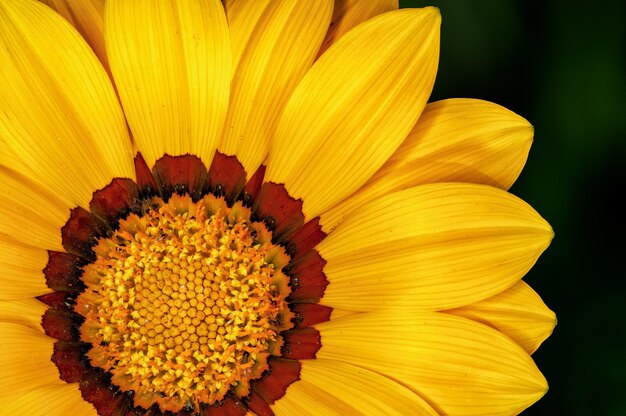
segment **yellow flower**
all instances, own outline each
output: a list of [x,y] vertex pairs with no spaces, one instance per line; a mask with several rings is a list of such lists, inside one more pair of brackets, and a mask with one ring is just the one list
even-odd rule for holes
[[534,131],[526,120],[497,105],[473,99],[452,99],[427,104],[438,65],[440,14],[435,8],[397,10],[397,1],[297,0],[122,0],[43,0],[60,14],[33,0],[0,1],[0,302],[0,413],[15,415],[142,415],[147,414],[370,415],[507,415],[520,413],[546,393],[547,383],[530,356],[554,328],[555,316],[522,278],[550,243],[553,229],[530,206],[507,192],[525,163]]

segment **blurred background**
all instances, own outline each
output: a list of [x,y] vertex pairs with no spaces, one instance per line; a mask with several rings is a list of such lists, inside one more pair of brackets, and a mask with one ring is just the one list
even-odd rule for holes
[[535,126],[535,136],[528,163],[511,192],[530,203],[554,228],[556,235],[552,244],[525,279],[557,314],[559,322],[553,334],[533,356],[550,384],[549,393],[522,415],[581,415],[626,416],[626,243],[626,212],[622,201],[626,190],[626,2],[602,2],[600,7],[580,6],[581,2],[563,1],[502,0],[440,1],[400,0],[401,7],[438,6],[442,12],[441,55],[438,75],[431,101],[455,97],[480,98],[501,104],[528,119]]

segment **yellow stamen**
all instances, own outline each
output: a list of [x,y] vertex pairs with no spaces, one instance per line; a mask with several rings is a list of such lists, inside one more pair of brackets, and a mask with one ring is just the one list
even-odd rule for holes
[[278,315],[288,309],[278,269],[267,254],[283,249],[263,240],[269,234],[261,223],[250,223],[250,211],[238,203],[230,208],[221,200],[209,195],[195,205],[188,196],[174,195],[166,205],[159,199],[150,202],[153,208],[141,217],[131,214],[108,239],[102,239],[95,249],[97,260],[84,268],[83,279],[88,287],[79,297],[76,308],[86,319],[81,329],[81,337],[94,345],[88,355],[93,363],[112,373],[114,382],[124,390],[135,390],[139,403],[152,396],[166,410],[178,411],[185,405],[211,404],[222,399],[230,389],[245,391],[251,379],[259,377],[266,365],[265,359],[279,338],[278,333],[287,328]]

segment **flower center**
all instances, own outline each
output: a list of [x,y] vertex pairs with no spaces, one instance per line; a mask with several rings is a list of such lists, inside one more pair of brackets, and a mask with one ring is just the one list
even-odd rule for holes
[[156,197],[150,200],[143,216],[132,214],[120,221],[118,229],[108,238],[101,239],[95,249],[96,261],[84,267],[83,280],[87,287],[77,300],[75,310],[86,318],[81,328],[81,339],[94,345],[87,355],[93,364],[112,373],[112,382],[125,391],[134,391],[136,404],[158,402],[164,410],[178,411],[184,406],[198,407],[201,403],[212,404],[222,399],[231,388],[248,391],[250,380],[260,377],[267,366],[267,357],[280,346],[279,333],[285,329],[284,316],[289,310],[285,299],[289,292],[285,276],[277,272],[272,260],[279,248],[271,243],[271,235],[262,223],[250,221],[250,211],[239,202],[229,208],[223,199],[209,195],[195,204],[189,196],[174,195],[167,203]]
[[283,185],[264,181],[264,166],[249,178],[237,158],[216,152],[209,170],[196,155],[162,156],[150,170],[139,153],[135,159],[137,181],[115,177],[107,186],[93,193],[88,210],[75,206],[61,232],[64,251],[49,251],[44,273],[47,285],[54,292],[36,297],[48,306],[41,323],[46,335],[56,339],[51,359],[64,382],[78,384],[82,396],[103,416],[123,414],[186,414],[273,415],[271,406],[286,393],[288,386],[300,379],[302,360],[314,360],[322,340],[314,325],[329,320],[333,308],[318,304],[328,284],[323,270],[326,263],[314,247],[325,238],[316,218],[305,223],[301,200],[291,197]]

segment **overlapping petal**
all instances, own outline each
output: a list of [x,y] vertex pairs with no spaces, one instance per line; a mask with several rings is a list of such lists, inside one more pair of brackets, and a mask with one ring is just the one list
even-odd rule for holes
[[525,119],[497,104],[475,99],[449,99],[428,104],[412,131],[398,149],[372,178],[356,192],[321,216],[321,222],[325,230],[330,230],[340,222],[343,217],[369,201],[389,193],[421,184],[439,182],[464,182],[484,184],[508,189],[518,177],[526,161],[533,137],[533,128]]
[[16,395],[7,400],[0,401],[0,413],[15,416],[65,416],[69,415],[92,416],[97,416],[97,412],[92,405],[83,399],[78,388],[78,384],[65,384],[61,385],[47,386],[33,389],[20,395]]
[[390,194],[369,203],[345,220],[318,246],[318,251],[327,262],[324,271],[330,283],[321,302],[345,310],[366,311],[392,305],[405,308],[438,310],[452,308],[479,301],[503,291],[517,282],[532,266],[551,241],[553,234],[551,227],[528,204],[502,190],[480,184],[427,184]]
[[109,70],[108,61],[106,54],[104,35],[104,14],[105,0],[84,0],[80,1],[66,0],[39,0],[55,10],[73,25],[89,44],[102,63],[105,69]]
[[406,313],[400,310],[392,309],[375,313],[358,314],[339,320],[332,320],[318,326],[324,343],[317,355],[318,359],[338,360],[347,362],[385,375],[403,384],[419,394],[441,414],[457,415],[496,416],[517,414],[543,396],[547,389],[546,381],[529,356],[514,342],[494,329],[467,319],[439,313]]
[[47,308],[45,304],[34,298],[26,298],[28,299],[8,300],[0,300],[0,322],[3,322],[19,324],[40,333],[44,333],[41,323],[42,317]]
[[40,185],[12,170],[0,166],[0,206],[0,233],[8,235],[25,244],[46,249],[61,251],[63,250],[60,230],[69,217],[71,206]]
[[436,411],[414,392],[401,384],[379,373],[344,362],[320,359],[304,361],[300,380],[289,387],[286,396],[273,405],[273,409],[277,415],[295,415],[310,416],[321,415],[391,415],[437,415]]
[[2,272],[0,275],[0,300],[15,300],[32,298],[47,293],[52,292],[46,285],[43,270],[48,261],[48,254],[46,250],[29,246],[19,243],[7,236],[0,234],[0,269]]
[[[23,394],[41,387],[55,387],[64,386],[64,382],[60,380],[58,372],[50,360],[53,350],[54,339],[48,337],[30,328],[14,323],[0,322],[0,368],[2,368],[2,377],[0,377],[0,399]],[[8,400],[0,400],[1,403]]]
[[108,77],[99,61],[79,34],[61,17],[43,4],[30,0],[17,0],[0,4],[0,113],[0,135],[12,153],[21,160],[23,164],[14,164],[0,160],[0,164],[14,168],[29,167],[21,173],[47,185],[49,189],[78,205],[87,206],[93,191],[102,188],[114,177],[134,177],[130,143],[123,115]]
[[398,0],[370,0],[366,1],[360,0],[335,0],[332,20],[319,53],[320,55],[324,52],[334,43],[353,28],[358,25],[380,14],[398,9]]
[[227,109],[231,74],[231,53],[229,33],[223,7],[218,0],[191,0],[154,2],[147,0],[128,1],[124,0],[111,0],[106,3],[105,35],[110,65],[134,139],[149,166],[164,154],[177,155],[191,153],[200,157],[209,166],[221,134]]
[[496,295],[479,302],[471,304],[445,312],[467,318],[491,326],[508,336],[515,341],[531,355],[552,332],[556,324],[556,316],[545,304],[538,294],[525,282],[521,281],[510,288]]
[[317,61],[296,89],[283,112],[268,158],[266,179],[284,184],[291,196],[303,199],[303,210],[306,217],[313,218],[355,191],[389,158],[404,139],[419,117],[431,92],[438,62],[440,14],[436,8],[416,9],[405,9],[381,15],[355,28],[336,43]]
[[332,0],[318,0],[303,2],[292,0],[282,0],[269,3],[254,28],[233,79],[229,110],[221,144],[218,149],[223,153],[237,156],[249,175],[253,174],[266,158],[270,142],[283,109],[292,92],[312,64],[329,23],[332,11]]
[[265,11],[272,3],[270,0],[224,0],[224,6],[230,31],[232,54],[232,66],[233,74],[237,70],[239,62],[249,42],[259,20]]
[[17,156],[8,146],[8,144],[0,136],[0,162],[3,167],[7,168],[16,172],[26,172],[31,171]]

